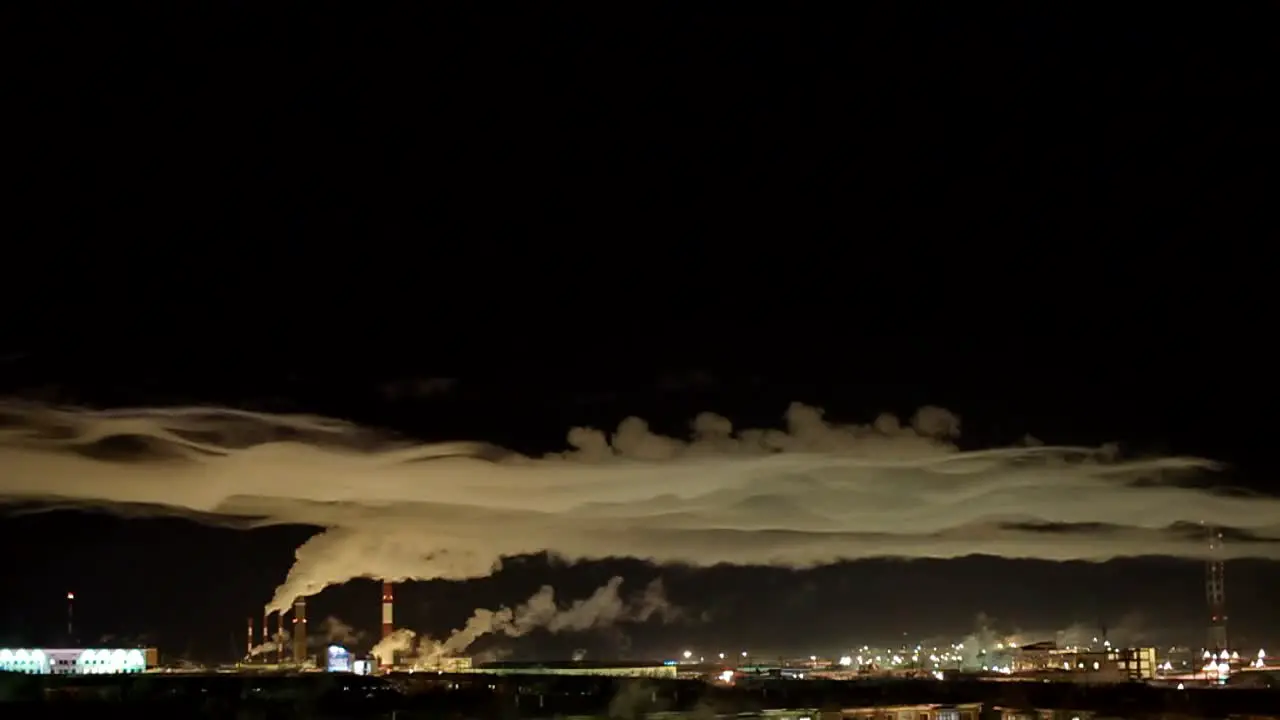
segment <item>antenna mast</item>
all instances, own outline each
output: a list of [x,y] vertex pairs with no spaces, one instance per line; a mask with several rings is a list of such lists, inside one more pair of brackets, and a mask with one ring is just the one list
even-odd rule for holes
[[1208,527],[1209,556],[1206,567],[1206,593],[1210,617],[1210,623],[1207,649],[1216,654],[1228,649],[1227,634],[1227,619],[1225,599],[1225,581],[1224,562],[1221,555],[1223,538],[1221,531],[1215,527]]

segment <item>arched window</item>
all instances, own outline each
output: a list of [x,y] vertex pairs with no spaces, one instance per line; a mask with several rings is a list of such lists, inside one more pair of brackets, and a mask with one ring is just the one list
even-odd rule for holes
[[127,672],[134,672],[132,673],[142,672],[146,667],[145,657],[141,651],[135,648],[128,651],[125,658],[124,664]]

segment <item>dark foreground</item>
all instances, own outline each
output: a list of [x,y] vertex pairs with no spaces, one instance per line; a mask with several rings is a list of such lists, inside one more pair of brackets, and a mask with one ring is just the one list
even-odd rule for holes
[[[783,720],[838,720],[873,717],[877,720],[939,720],[1137,718],[1280,718],[1280,691],[1264,689],[1174,689],[1136,685],[1096,685],[967,681],[774,681],[736,687],[714,687],[698,681],[667,681],[585,677],[505,676],[416,674],[374,678],[317,673],[301,675],[260,675],[244,674],[57,677],[0,674],[0,718],[96,717],[241,718],[393,718],[397,720],[588,716],[632,719],[660,712],[706,719],[716,716],[767,715]],[[937,705],[932,709],[909,706]]]

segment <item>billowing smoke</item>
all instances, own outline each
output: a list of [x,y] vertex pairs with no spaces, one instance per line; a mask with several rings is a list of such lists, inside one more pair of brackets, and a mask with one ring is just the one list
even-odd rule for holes
[[320,631],[327,642],[343,645],[354,645],[361,640],[362,634],[335,616],[326,616],[319,626]]
[[1051,642],[1062,648],[1085,648],[1100,649],[1106,641],[1114,647],[1134,647],[1145,643],[1151,638],[1144,620],[1140,613],[1129,613],[1104,629],[1101,623],[1077,622],[1063,628],[1034,630],[1008,629],[989,616],[980,613],[975,619],[973,631],[959,642],[960,649],[956,651],[962,667],[974,669],[984,666],[1000,666],[1009,664],[1016,648],[1034,643]]
[[536,629],[544,628],[554,633],[565,631],[583,631],[622,622],[643,622],[653,617],[669,621],[679,616],[678,610],[667,601],[660,579],[651,582],[637,599],[628,605],[618,593],[624,579],[614,576],[590,596],[562,608],[557,605],[554,589],[550,586],[543,586],[523,604],[514,609],[503,607],[497,610],[477,609],[461,630],[457,631],[441,645],[446,654],[460,654],[481,636],[493,633],[499,633],[512,637],[520,637]]
[[407,629],[397,629],[375,644],[370,653],[383,664],[391,664],[397,656],[416,656],[419,644],[417,639],[417,635],[414,631]]
[[1117,647],[1130,647],[1146,643],[1150,638],[1151,633],[1142,614],[1133,611],[1123,616],[1116,622],[1104,625],[1100,622],[1078,622],[1054,631],[1037,633],[1041,640],[1052,640],[1060,647],[1089,647],[1098,648],[1106,641]]
[[945,409],[923,408],[905,425],[888,414],[863,427],[829,424],[819,409],[794,403],[785,415],[786,429],[734,429],[726,418],[705,412],[693,421],[689,441],[656,435],[638,418],[626,418],[612,435],[586,427],[569,431],[569,451],[533,459],[473,443],[419,445],[389,443],[374,434],[334,420],[197,408],[98,412],[19,405],[0,406],[0,499],[25,506],[109,506],[121,512],[180,514],[237,527],[297,522],[327,528],[297,550],[296,563],[268,607],[285,610],[295,598],[359,576],[390,580],[478,577],[492,573],[506,556],[549,551],[571,560],[617,556],[693,564],[735,563],[799,567],[869,557],[942,558],[979,554],[1016,558],[1102,561],[1125,556],[1159,555],[1201,559],[1209,553],[1200,522],[1237,529],[1219,557],[1280,558],[1280,499],[1226,495],[1173,481],[1215,466],[1195,458],[1122,459],[1113,450],[1033,445],[963,453],[954,446],[960,421]]
[[652,618],[660,618],[667,621],[680,617],[679,610],[667,601],[661,581],[656,579],[630,602],[625,601],[620,593],[623,578],[613,577],[589,596],[562,606],[557,601],[552,586],[543,586],[522,604],[514,608],[476,609],[462,627],[442,642],[405,630],[395,631],[376,646],[371,653],[381,659],[396,656],[399,660],[434,666],[445,658],[463,655],[479,637],[491,634],[520,637],[538,629],[545,629],[553,633],[566,632],[579,632],[626,622],[643,622]]
[[272,638],[261,644],[252,647],[249,651],[249,657],[256,657],[264,654],[276,652],[286,653],[289,652],[291,633],[287,630],[282,628],[272,634]]

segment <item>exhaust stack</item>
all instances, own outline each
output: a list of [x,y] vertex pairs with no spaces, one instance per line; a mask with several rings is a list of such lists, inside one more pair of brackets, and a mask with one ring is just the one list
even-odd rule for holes
[[283,638],[283,621],[284,611],[277,611],[276,616],[276,628],[273,640],[275,647],[273,651],[273,662],[278,665],[283,659],[283,652],[282,648]]
[[[393,632],[394,628],[393,611],[394,598],[393,589],[393,583],[384,581],[381,601],[382,605],[382,623],[381,636],[383,640],[387,639]],[[382,660],[382,667],[390,667],[393,663],[391,658]]]
[[300,597],[295,600],[293,624],[293,662],[300,665],[304,662],[307,656],[307,626],[305,597]]
[[254,626],[253,617],[249,616],[247,624],[247,633],[246,658],[251,657],[254,645]]

